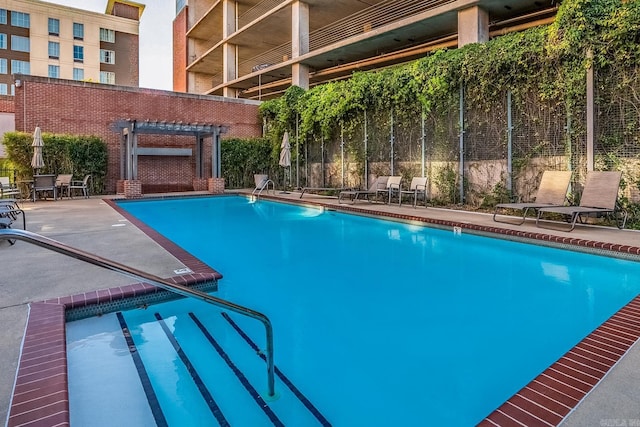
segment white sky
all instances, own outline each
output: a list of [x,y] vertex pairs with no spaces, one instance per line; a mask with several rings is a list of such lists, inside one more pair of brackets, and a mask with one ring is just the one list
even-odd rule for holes
[[[172,23],[175,16],[175,0],[135,0],[146,6],[141,18],[139,39],[140,61],[140,74],[139,87],[172,90],[173,85],[172,66]],[[52,3],[101,13],[105,12],[108,0],[44,0]]]

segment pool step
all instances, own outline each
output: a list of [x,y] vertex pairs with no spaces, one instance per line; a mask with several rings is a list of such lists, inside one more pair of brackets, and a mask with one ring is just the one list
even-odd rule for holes
[[287,425],[319,425],[326,426],[331,425],[278,368],[276,382],[277,399],[273,400],[267,396],[266,365],[253,339],[228,315],[211,309],[198,313],[191,312],[174,315],[159,312],[146,314],[154,318],[133,329],[131,335],[161,407],[168,425],[202,424],[204,416],[211,418],[211,422],[220,425],[282,426]]

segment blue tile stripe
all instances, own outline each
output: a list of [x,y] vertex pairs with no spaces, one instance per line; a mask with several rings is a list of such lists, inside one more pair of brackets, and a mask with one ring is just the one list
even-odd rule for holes
[[265,413],[275,426],[280,426],[284,427],[284,425],[255,389],[249,382],[245,376],[237,367],[219,344],[195,315],[194,313],[190,312],[189,315],[199,328],[221,357],[238,378],[242,384],[259,406]]
[[[280,370],[276,365],[274,371],[282,381],[294,394],[301,402],[316,418],[322,426],[330,427],[331,424],[312,403]],[[223,312],[221,314],[234,329],[262,359],[266,362],[266,357],[256,344],[251,339],[230,317],[227,313]]]
[[208,389],[185,353],[173,334],[168,327],[159,313],[155,313],[155,316],[170,342],[178,355],[190,374],[195,384],[203,397],[209,408],[221,427],[229,427],[230,425]]
[[121,312],[117,312],[116,315],[133,361],[138,373],[139,377],[153,416],[158,427],[168,427],[167,421],[163,413],[157,397],[153,388],[149,377],[136,346],[132,338],[127,324]]

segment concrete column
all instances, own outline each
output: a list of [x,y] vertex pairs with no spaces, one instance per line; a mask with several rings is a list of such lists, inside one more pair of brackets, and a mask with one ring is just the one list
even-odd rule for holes
[[[309,52],[309,5],[300,1],[296,1],[291,4],[292,16],[291,32],[292,48],[292,60]],[[292,84],[299,86],[304,89],[309,89],[309,66],[297,63],[292,65]]]
[[237,79],[237,46],[226,42],[223,46],[223,82],[225,83]]
[[236,1],[230,0],[224,0],[222,5],[223,9],[223,29],[222,27],[223,35],[223,39],[228,37],[237,31],[237,5]]
[[[223,83],[235,80],[238,76],[237,53],[237,46],[226,42],[223,46]],[[237,2],[232,0],[224,0],[222,5],[223,9],[223,29],[223,39],[227,38],[237,31]],[[223,88],[223,96],[228,97],[237,97],[237,90],[230,88]]]
[[292,85],[301,87],[306,90],[309,89],[309,67],[306,65],[297,63],[292,65]]
[[472,7],[458,11],[458,47],[461,47],[467,44],[474,43],[480,43],[488,41],[489,37],[489,20],[488,13],[477,5]]

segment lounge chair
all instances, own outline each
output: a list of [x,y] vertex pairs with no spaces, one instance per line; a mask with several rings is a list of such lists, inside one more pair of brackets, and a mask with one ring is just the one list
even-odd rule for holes
[[61,199],[63,196],[66,191],[68,197],[70,197],[70,187],[73,175],[71,174],[59,174],[56,179],[55,184],[57,193]]
[[385,189],[380,189],[376,192],[379,194],[383,194],[386,193],[388,200],[387,204],[388,202],[390,205],[392,197],[396,194],[400,195],[401,187],[402,176],[390,176],[388,179],[387,184]]
[[542,215],[546,213],[554,213],[569,216],[570,228],[564,231],[572,231],[579,219],[582,221],[582,216],[597,215],[595,216],[610,215],[614,215],[616,220],[617,227],[621,229],[625,226],[627,218],[627,212],[619,209],[617,201],[622,172],[588,172],[581,198],[578,206],[562,206],[539,208],[536,220],[536,225],[540,227],[540,220]]
[[81,190],[84,198],[89,198],[89,182],[91,178],[90,174],[84,175],[83,181],[71,181],[68,187],[68,194],[72,199],[73,197],[74,190]]
[[339,193],[338,202],[341,203],[343,199],[348,198],[352,204],[356,202],[361,196],[365,197],[370,202],[370,196],[377,196],[379,190],[387,191],[387,184],[389,177],[387,176],[379,176],[372,183],[368,190],[352,190],[342,191]]
[[[496,205],[493,217],[493,221],[517,225],[523,224],[526,220],[527,214],[530,210],[536,211],[541,208],[548,207],[561,206],[565,205],[567,193],[569,187],[571,176],[571,171],[544,171],[534,201],[532,202],[510,203],[505,203]],[[498,215],[505,216],[509,215],[499,213],[502,210],[519,210],[523,212],[521,221],[517,222],[502,220],[498,220]]]
[[[7,203],[3,201],[0,205],[0,229],[9,229],[17,218],[21,215],[22,217],[23,227],[26,231],[26,221],[25,214],[23,210],[17,207],[17,202],[13,204]],[[15,242],[15,239],[7,239],[12,246]]]
[[20,189],[10,184],[9,177],[0,177],[0,197],[5,198],[15,196],[21,196],[21,192]]
[[334,192],[350,191],[354,191],[358,190],[352,187],[303,187],[300,197],[301,199],[305,193],[326,192]]
[[418,196],[421,195],[423,196],[426,208],[427,198],[426,192],[427,184],[427,177],[413,177],[408,190],[401,190],[399,196],[399,204],[401,207],[402,201],[402,195],[413,195],[413,207],[415,208],[417,205]]

